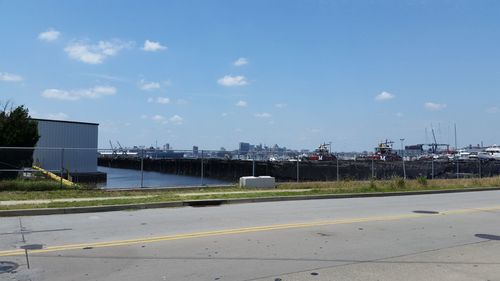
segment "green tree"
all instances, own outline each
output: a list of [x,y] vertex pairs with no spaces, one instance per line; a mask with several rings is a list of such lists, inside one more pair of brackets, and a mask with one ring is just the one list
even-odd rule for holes
[[[10,103],[6,103],[2,108],[0,112],[0,147],[34,147],[39,140],[38,127],[37,122],[29,117],[29,110],[22,105],[14,108]],[[0,149],[0,170],[5,169],[20,169],[24,167],[31,167],[33,159],[33,149]],[[17,176],[17,172],[0,172],[0,178],[14,178]]]

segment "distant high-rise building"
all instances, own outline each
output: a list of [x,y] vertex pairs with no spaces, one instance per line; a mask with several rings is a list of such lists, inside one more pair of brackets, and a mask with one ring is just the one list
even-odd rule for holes
[[193,152],[193,154],[194,156],[198,156],[199,149],[198,146],[193,146],[193,150],[192,148]]
[[170,144],[168,143],[167,142],[164,146],[164,150],[170,150]]
[[239,145],[239,153],[242,154],[247,154],[250,150],[250,143],[240,142]]

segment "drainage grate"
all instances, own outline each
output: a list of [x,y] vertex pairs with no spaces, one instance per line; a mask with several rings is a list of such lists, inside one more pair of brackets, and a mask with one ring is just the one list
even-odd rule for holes
[[4,273],[8,273],[13,271],[18,268],[18,264],[17,264],[13,262],[4,261],[0,261],[0,274]]
[[491,240],[495,240],[500,241],[500,236],[488,234],[475,234],[475,236],[479,238]]
[[414,213],[423,214],[438,214],[440,213],[436,211],[420,210],[417,210],[413,211]]
[[193,207],[202,207],[215,206],[219,206],[227,201],[223,200],[198,200],[196,201],[190,201],[186,202],[187,205]]

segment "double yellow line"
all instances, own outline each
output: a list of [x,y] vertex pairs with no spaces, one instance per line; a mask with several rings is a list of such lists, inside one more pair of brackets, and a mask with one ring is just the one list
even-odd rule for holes
[[[410,214],[390,216],[379,216],[359,218],[320,221],[301,223],[282,224],[263,226],[239,228],[211,231],[190,233],[143,238],[92,243],[74,244],[55,246],[48,246],[46,249],[29,251],[31,253],[44,253],[60,251],[75,250],[86,248],[98,248],[122,246],[175,240],[207,237],[214,236],[238,234],[279,230],[299,228],[304,228],[330,225],[360,223],[365,222],[388,221],[434,216],[445,215],[453,215],[477,212],[494,211],[500,210],[500,206],[493,207],[466,209],[461,209],[442,212],[438,214]],[[14,256],[24,254],[24,250],[18,249],[13,250],[6,250],[0,251],[0,257],[5,256]]]

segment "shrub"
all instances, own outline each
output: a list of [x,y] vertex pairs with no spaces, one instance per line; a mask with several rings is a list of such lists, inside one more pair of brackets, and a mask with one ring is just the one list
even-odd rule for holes
[[428,185],[428,181],[426,177],[424,176],[419,176],[418,178],[417,176],[417,181],[420,186],[426,186]]
[[393,177],[391,184],[391,187],[394,189],[404,189],[406,184],[405,180],[402,178],[398,176],[394,177]]

